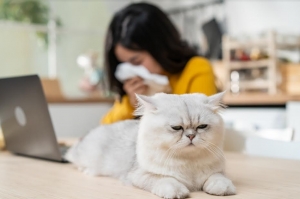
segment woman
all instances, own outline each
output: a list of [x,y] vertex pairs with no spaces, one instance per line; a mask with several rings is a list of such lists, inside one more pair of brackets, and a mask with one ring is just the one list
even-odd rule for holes
[[102,119],[101,124],[107,124],[122,120],[133,118],[133,113],[136,102],[135,93],[140,94],[144,94],[147,88],[142,79],[137,77],[128,80],[123,84],[117,80],[114,74],[119,63],[125,62],[129,62],[134,65],[142,65],[152,73],[164,75],[168,77],[173,94],[179,94],[199,92],[207,95],[211,95],[217,92],[214,82],[214,77],[212,69],[208,61],[201,57],[197,56],[196,52],[181,40],[179,33],[166,15],[158,8],[150,4],[144,3],[136,3],[128,6],[116,13],[111,22],[107,33],[105,53],[105,65],[108,75],[110,89],[119,93],[121,98],[115,102],[112,108]]

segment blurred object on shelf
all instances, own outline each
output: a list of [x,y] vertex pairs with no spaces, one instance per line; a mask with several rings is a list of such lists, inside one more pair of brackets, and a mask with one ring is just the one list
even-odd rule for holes
[[240,75],[238,71],[232,71],[230,75],[231,81],[231,85],[230,89],[232,93],[238,93],[240,92],[240,88],[239,84],[240,80]]
[[260,78],[263,74],[262,73],[262,69],[255,69],[251,70],[251,76],[255,79]]
[[250,54],[250,59],[252,60],[256,60],[267,59],[268,57],[267,53],[262,50],[263,49],[257,48],[252,48]]
[[3,150],[5,146],[4,139],[1,127],[0,125],[0,150]]
[[245,61],[243,62],[250,61],[255,61],[259,60],[268,59],[268,55],[267,54],[263,49],[257,48],[253,48],[251,49],[235,49],[231,50],[230,55],[232,61]]
[[250,84],[255,85],[256,83],[257,87],[256,90],[262,90],[262,92],[265,88],[261,87],[263,88],[259,89],[260,83],[262,83],[262,86],[267,80],[267,72],[266,68],[257,68],[255,69],[248,69],[232,70],[230,74],[230,78],[231,84],[230,91],[235,94],[249,90],[251,90],[250,88],[246,90],[244,88],[246,84]]
[[233,56],[232,60],[241,61],[249,61],[250,59],[249,54],[248,56],[248,52],[247,54],[246,51],[242,49],[237,49],[233,51]]
[[46,78],[42,77],[41,80],[42,85],[46,98],[50,100],[55,99],[62,99],[64,96],[61,90],[61,88],[60,84],[59,79],[55,78]]
[[300,95],[300,64],[292,63],[288,63],[286,64],[282,64],[280,65],[280,69],[282,77],[282,82],[280,86],[281,89],[286,93],[292,95]]
[[289,59],[284,57],[280,58],[279,57],[279,62],[282,63],[289,63],[293,62]]
[[99,67],[97,63],[98,57],[98,53],[97,53],[93,51],[90,51],[86,53],[81,55],[77,58],[77,63],[80,67],[84,69],[84,74],[79,84],[80,89],[84,91],[90,95],[95,96],[99,95],[101,97],[108,97],[109,95],[105,79],[105,77],[103,69]]

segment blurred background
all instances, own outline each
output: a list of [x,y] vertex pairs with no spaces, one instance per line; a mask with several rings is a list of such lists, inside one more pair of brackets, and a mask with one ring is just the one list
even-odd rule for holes
[[[300,9],[300,1],[284,0],[273,1],[245,0],[147,0],[163,9],[176,25],[185,40],[201,54],[210,60],[216,76],[219,90],[228,90],[223,102],[230,107],[223,113],[227,128],[225,149],[267,156],[300,159],[300,153],[295,153],[296,149],[300,150]],[[105,37],[108,24],[114,13],[130,3],[140,1],[126,0],[0,0],[0,78],[31,74],[37,74],[41,77],[55,129],[59,137],[71,137],[82,136],[90,129],[99,124],[99,120],[112,105],[114,98],[114,94],[108,91],[106,80],[103,69],[103,58]]]

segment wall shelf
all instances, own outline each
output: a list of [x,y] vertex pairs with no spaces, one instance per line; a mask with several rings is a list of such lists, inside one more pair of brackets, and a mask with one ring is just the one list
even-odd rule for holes
[[[289,38],[285,35],[280,35],[275,32],[271,31],[263,37],[254,40],[249,39],[248,41],[240,41],[227,35],[223,37],[223,62],[226,69],[226,76],[225,80],[226,84],[225,89],[231,90],[232,83],[230,77],[231,72],[234,70],[249,69],[266,68],[267,72],[267,80],[260,84],[254,81],[250,81],[239,84],[239,90],[244,90],[248,88],[264,89],[267,88],[268,94],[277,94],[277,75],[278,69],[279,64],[277,54],[277,50],[300,50],[300,36],[289,36]],[[264,59],[255,61],[238,61],[232,60],[231,55],[232,50],[236,50],[241,49],[248,50],[252,48],[263,48],[267,51],[268,55],[268,59]]]
[[259,47],[261,48],[269,46],[268,45],[268,41],[265,39],[259,39],[255,41],[247,41],[249,42],[243,41],[238,41],[231,38],[230,42],[225,44],[223,48],[223,49],[227,50],[238,49],[250,48]]
[[230,68],[233,70],[245,69],[252,68],[256,68],[267,67],[269,64],[270,60],[268,59],[263,59],[265,60],[251,61],[232,61],[228,64],[230,64]]
[[269,85],[269,81],[263,80],[255,80],[253,81],[240,81],[239,84],[242,88],[247,89],[268,89]]

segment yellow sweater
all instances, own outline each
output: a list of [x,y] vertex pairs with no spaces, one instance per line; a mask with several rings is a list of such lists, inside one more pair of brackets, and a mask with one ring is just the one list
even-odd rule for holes
[[[174,74],[168,76],[173,95],[174,94],[197,93],[203,93],[207,95],[211,95],[216,93],[217,91],[214,81],[214,74],[209,62],[204,58],[203,58],[197,56],[190,59],[184,69],[180,74]],[[108,124],[127,119],[133,119],[133,113],[134,109],[131,105],[128,96],[124,95],[122,98],[121,102],[118,100],[115,102],[112,108],[102,119],[101,124]]]

